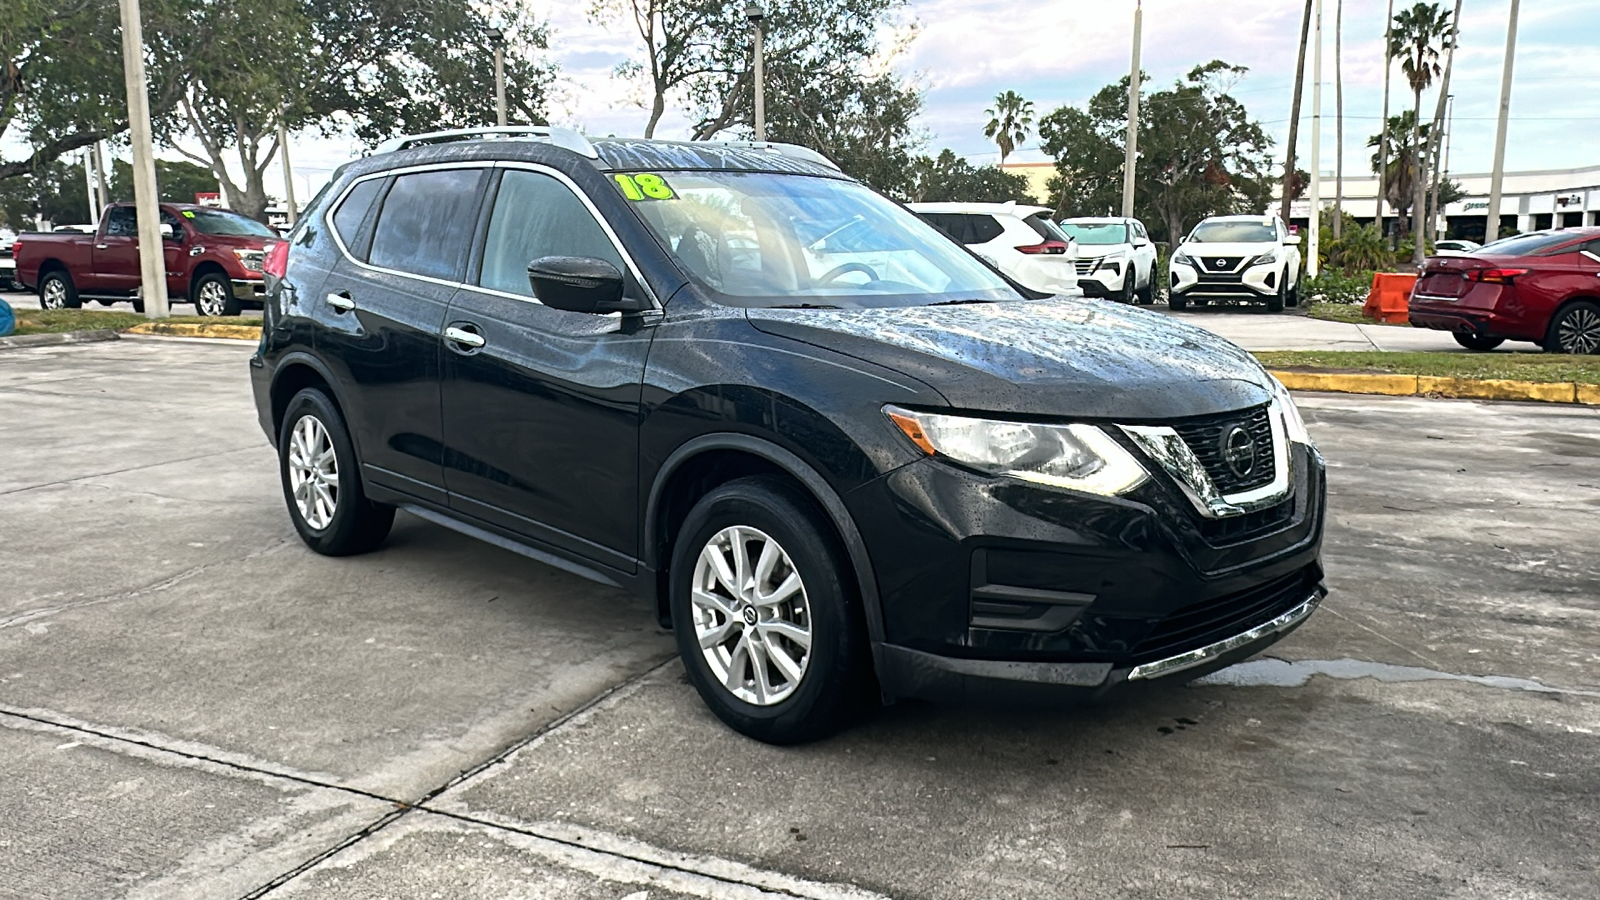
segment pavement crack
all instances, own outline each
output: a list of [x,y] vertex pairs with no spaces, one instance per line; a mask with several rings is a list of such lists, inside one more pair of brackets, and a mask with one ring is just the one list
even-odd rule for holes
[[184,570],[154,583],[128,591],[49,606],[31,609],[0,619],[0,630],[18,626],[65,612],[124,600],[128,600],[163,591],[196,577],[217,566],[253,560],[279,551],[290,543],[290,538],[281,538],[277,542],[244,555],[207,563]]
[[155,462],[132,466],[107,472],[99,472],[61,480],[0,490],[0,497],[39,489],[83,482],[87,482],[91,479],[103,478],[173,464],[190,462],[252,450],[259,450],[260,444],[254,444],[247,447],[240,447],[186,457],[168,458]]

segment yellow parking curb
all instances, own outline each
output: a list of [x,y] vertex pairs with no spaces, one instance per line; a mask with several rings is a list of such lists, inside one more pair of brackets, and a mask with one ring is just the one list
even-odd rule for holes
[[217,338],[238,340],[259,341],[261,336],[261,329],[257,326],[223,324],[185,324],[151,321],[130,327],[125,331],[134,334],[159,335],[185,337]]
[[1355,374],[1273,371],[1274,375],[1290,390],[1319,391],[1396,396],[1433,396],[1453,398],[1574,403],[1600,406],[1600,386],[1567,382],[1545,383],[1520,381],[1384,374]]

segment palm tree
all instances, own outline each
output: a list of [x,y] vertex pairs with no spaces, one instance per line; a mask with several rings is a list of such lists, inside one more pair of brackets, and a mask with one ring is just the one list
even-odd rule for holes
[[[1384,41],[1384,85],[1381,123],[1390,122],[1390,107],[1392,64],[1391,42],[1393,25],[1393,12],[1394,0],[1388,0]],[[1380,232],[1387,237],[1387,232],[1384,216],[1384,185],[1380,179],[1377,203],[1377,224]],[[1385,141],[1380,151],[1380,158],[1375,171],[1381,174],[1388,171],[1387,143]]]
[[1434,211],[1436,217],[1430,220],[1430,226],[1437,218],[1437,213],[1440,208],[1439,197],[1442,176],[1441,167],[1442,146],[1455,51],[1459,43],[1459,24],[1462,0],[1455,0],[1450,29],[1447,39],[1447,48],[1433,123],[1433,132],[1427,157],[1433,176],[1430,180],[1428,209]]
[[1417,171],[1413,179],[1412,228],[1415,243],[1414,262],[1420,264],[1424,258],[1425,252],[1422,218],[1426,201],[1426,176],[1422,169],[1425,162],[1420,124],[1420,115],[1422,94],[1442,71],[1439,61],[1441,51],[1452,34],[1451,16],[1440,4],[1419,2],[1407,10],[1402,10],[1393,20],[1390,41],[1390,54],[1402,58],[1401,66],[1414,95],[1412,130],[1412,159]]
[[996,96],[994,106],[983,112],[991,118],[984,130],[984,135],[995,141],[1000,151],[1000,166],[1004,164],[1006,158],[1030,133],[1033,123],[1034,104],[1013,91],[1008,90]]
[[[1413,133],[1417,128],[1413,112],[1403,111],[1388,120],[1387,128],[1381,133],[1370,136],[1366,144],[1375,151],[1371,157],[1372,171],[1379,175],[1379,198],[1395,210],[1403,227],[1412,206],[1416,172],[1414,160]],[[1424,124],[1419,129],[1424,142],[1432,136],[1431,126]]]
[[1304,80],[1305,61],[1309,37],[1310,22],[1314,0],[1306,0],[1301,30],[1294,90],[1292,99],[1285,167],[1283,178],[1280,217],[1286,224],[1289,220],[1292,200],[1297,191],[1296,147]]

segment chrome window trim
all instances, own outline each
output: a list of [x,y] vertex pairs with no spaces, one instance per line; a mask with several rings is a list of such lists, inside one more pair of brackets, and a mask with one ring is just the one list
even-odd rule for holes
[[1319,605],[1325,592],[1319,588],[1315,590],[1303,602],[1279,616],[1252,629],[1192,651],[1137,666],[1130,671],[1127,677],[1129,681],[1155,678],[1203,665],[1224,654],[1291,627],[1306,619]]
[[1291,487],[1289,449],[1283,411],[1279,402],[1275,399],[1267,405],[1274,452],[1274,479],[1266,485],[1248,491],[1226,495],[1221,493],[1192,450],[1175,429],[1168,426],[1123,425],[1118,426],[1145,454],[1171,476],[1185,495],[1201,514],[1209,518],[1228,518],[1276,505],[1289,495]]
[[479,160],[404,166],[366,174],[352,180],[327,207],[322,217],[322,221],[344,260],[357,267],[365,270],[457,289],[469,288],[480,292],[539,304],[537,297],[511,294],[460,281],[442,279],[370,264],[354,257],[333,223],[332,217],[355,187],[362,182],[419,172],[462,169],[522,169],[552,176],[568,188],[583,204],[605,233],[646,295],[652,309],[658,311],[663,307],[620,240],[589,197],[564,173],[541,164]]

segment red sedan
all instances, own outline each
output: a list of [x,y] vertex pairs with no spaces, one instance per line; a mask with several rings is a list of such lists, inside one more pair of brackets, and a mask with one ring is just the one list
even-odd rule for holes
[[1492,350],[1508,340],[1534,342],[1555,353],[1600,353],[1600,228],[1588,227],[1531,233],[1499,241],[1462,256],[1434,257],[1424,262],[1410,301],[1410,321],[1413,326],[1450,331],[1461,346],[1474,350]]

